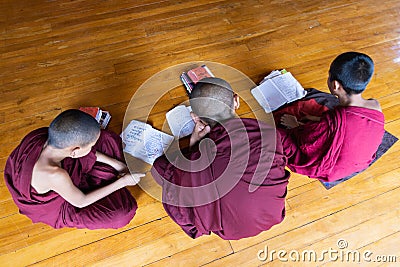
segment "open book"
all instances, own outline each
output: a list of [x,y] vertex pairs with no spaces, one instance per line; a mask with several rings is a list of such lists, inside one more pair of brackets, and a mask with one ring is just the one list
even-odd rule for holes
[[165,133],[155,129],[150,125],[140,121],[132,120],[129,124],[123,131],[121,135],[122,139],[125,145],[124,152],[131,154],[132,156],[140,159],[144,161],[149,164],[153,164],[156,158],[164,154],[165,150],[167,149],[174,139],[174,137]]
[[190,106],[179,105],[172,109],[168,112],[166,114],[167,121],[171,130],[172,133],[175,137],[180,138],[190,135],[193,131],[195,124],[190,114],[191,110]]
[[306,92],[299,82],[295,79],[291,73],[284,70],[281,71],[275,70],[265,77],[262,82],[258,86],[251,90],[252,94],[258,102],[264,109],[268,113],[273,111],[277,109],[283,105],[294,101],[304,97],[306,94]]

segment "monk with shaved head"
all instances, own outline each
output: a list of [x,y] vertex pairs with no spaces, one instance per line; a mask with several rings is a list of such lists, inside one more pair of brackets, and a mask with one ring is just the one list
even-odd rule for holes
[[374,99],[365,99],[362,95],[373,76],[374,68],[374,62],[368,55],[358,52],[349,51],[338,55],[330,65],[327,82],[328,88],[332,95],[336,96],[337,105],[332,109],[322,113],[314,113],[306,123],[299,122],[301,109],[296,109],[300,112],[290,112],[295,110],[291,106],[302,105],[311,111],[312,102],[297,101],[279,111],[281,113],[288,111],[281,119],[282,124],[288,129],[279,129],[282,139],[285,154],[288,158],[288,168],[295,172],[326,182],[333,182],[347,177],[364,170],[372,163],[385,132],[384,128],[385,120],[378,101]]
[[163,204],[166,211],[173,220],[192,238],[213,233],[224,239],[234,240],[257,235],[261,232],[269,229],[283,220],[285,215],[285,199],[289,174],[285,169],[286,159],[283,153],[279,137],[274,128],[254,119],[238,118],[235,111],[239,106],[239,99],[227,82],[218,78],[206,78],[197,83],[190,96],[190,102],[193,112],[192,116],[195,123],[195,127],[190,137],[189,147],[182,149],[180,155],[170,154],[163,155],[155,161],[152,170],[152,174],[156,181],[163,187]]
[[122,144],[119,136],[110,132],[102,130],[95,119],[89,115],[79,110],[67,110],[58,115],[49,126],[35,130],[27,135],[9,157],[6,164],[4,176],[12,196],[21,213],[27,216],[34,222],[42,222],[55,228],[70,227],[95,229],[102,228],[119,228],[129,223],[135,214],[137,207],[135,200],[124,186],[135,185],[143,174],[127,174],[127,167],[123,161]]
[[235,109],[239,108],[239,99],[227,82],[221,79],[215,78],[207,78],[202,80],[202,82],[198,83],[195,90],[191,93],[191,106],[194,113],[199,115],[206,123],[213,127],[218,121],[225,121],[230,119],[236,117]]

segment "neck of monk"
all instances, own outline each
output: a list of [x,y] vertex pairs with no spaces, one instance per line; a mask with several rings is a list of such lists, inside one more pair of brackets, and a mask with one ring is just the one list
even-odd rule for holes
[[362,94],[356,94],[350,95],[344,94],[346,95],[338,96],[339,101],[341,106],[362,106],[364,105],[366,100],[360,95]]
[[40,156],[42,160],[46,161],[47,164],[61,166],[61,161],[65,158],[69,156],[70,156],[67,150],[65,149],[59,149],[46,145],[43,149],[41,154]]
[[230,113],[224,115],[224,114],[219,115],[217,119],[217,121],[221,123],[222,122],[235,118],[236,118],[240,117],[234,112]]

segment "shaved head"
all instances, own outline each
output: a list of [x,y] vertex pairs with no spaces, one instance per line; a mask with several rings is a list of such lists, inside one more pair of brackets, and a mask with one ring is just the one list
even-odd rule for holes
[[193,112],[200,117],[203,121],[207,122],[210,126],[214,126],[218,122],[220,122],[235,117],[234,106],[234,93],[229,83],[222,79],[218,78],[204,78],[197,83],[191,93],[190,98],[190,102]]
[[100,133],[100,125],[93,117],[86,113],[82,111],[74,109],[70,109],[63,112],[56,117],[51,123],[49,127],[48,133],[48,145],[59,149],[63,149],[69,147],[75,146],[80,147],[84,147],[96,141]]

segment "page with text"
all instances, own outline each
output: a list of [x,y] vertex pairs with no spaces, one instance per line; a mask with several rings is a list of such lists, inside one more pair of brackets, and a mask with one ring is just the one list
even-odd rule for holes
[[154,160],[160,156],[164,154],[165,151],[174,139],[174,137],[162,132],[155,129],[148,124],[139,121],[133,120],[129,124],[124,130],[121,135],[123,141],[125,145],[124,151],[130,154],[134,157],[138,158],[144,161],[149,164],[153,164]]
[[166,116],[168,124],[170,128],[172,133],[175,137],[180,138],[190,135],[193,131],[195,124],[190,114],[191,110],[190,106],[179,105],[167,112]]

